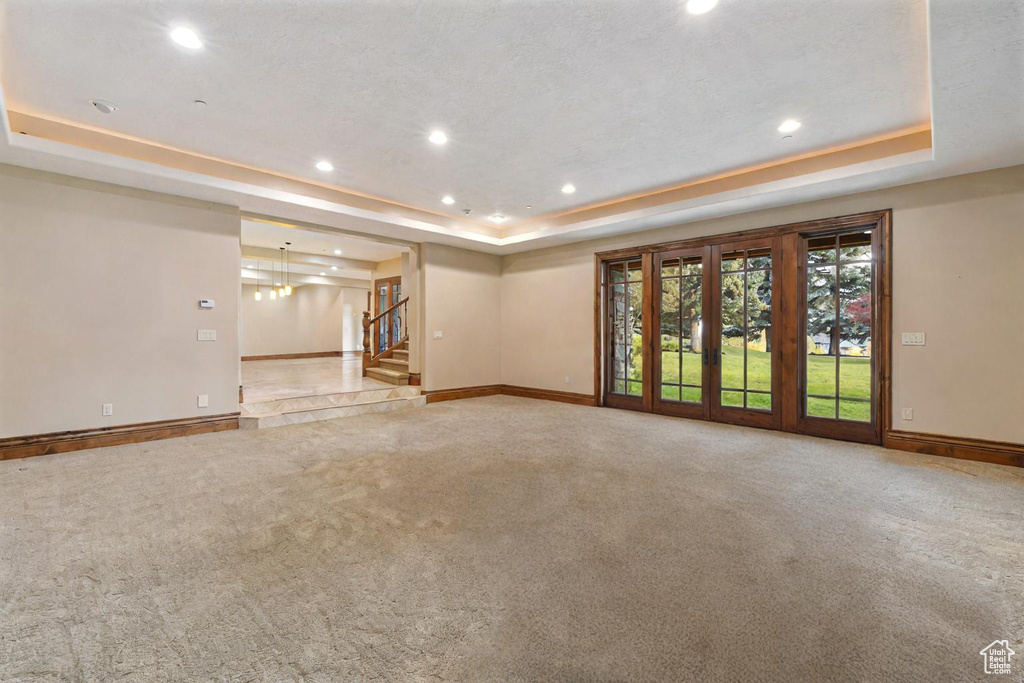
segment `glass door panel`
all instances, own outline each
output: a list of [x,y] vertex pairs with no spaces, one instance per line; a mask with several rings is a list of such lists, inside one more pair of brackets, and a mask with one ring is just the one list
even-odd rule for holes
[[655,391],[653,405],[656,412],[695,417],[705,417],[707,358],[703,312],[706,292],[705,282],[706,274],[704,248],[659,253],[655,255],[654,270],[656,277],[655,329],[658,333],[655,339],[654,369]]
[[874,230],[858,229],[848,232],[802,238],[802,307],[803,311],[802,420],[819,431],[829,431],[828,420],[847,436],[855,436],[861,431],[870,436],[875,422],[875,375],[873,345],[875,322],[874,300],[876,287]]
[[715,416],[726,421],[769,427],[775,423],[775,403],[773,390],[777,352],[772,342],[776,312],[773,302],[776,243],[774,239],[761,239],[715,247],[715,332],[711,363],[715,382],[712,411]]
[[610,405],[616,403],[616,397],[627,399],[627,403],[633,404],[644,396],[643,368],[644,360],[643,314],[644,304],[644,277],[642,259],[638,258],[610,263],[607,268],[607,292],[606,307],[608,319],[609,364],[606,369],[607,384],[606,389]]

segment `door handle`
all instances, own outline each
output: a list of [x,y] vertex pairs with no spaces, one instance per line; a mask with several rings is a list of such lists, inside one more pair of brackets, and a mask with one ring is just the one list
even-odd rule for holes
[[709,361],[709,352],[707,348],[706,348],[704,349],[703,350],[703,365],[707,365]]
[[719,352],[717,348],[713,350],[712,359],[712,364],[716,366],[718,365],[718,362]]

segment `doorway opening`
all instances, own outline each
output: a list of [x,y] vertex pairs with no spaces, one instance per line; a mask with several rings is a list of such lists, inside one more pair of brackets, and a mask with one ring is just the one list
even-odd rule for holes
[[889,289],[890,211],[877,212],[598,254],[597,328],[596,348],[600,349],[596,389],[601,405],[880,444],[888,423],[889,387],[890,301]]

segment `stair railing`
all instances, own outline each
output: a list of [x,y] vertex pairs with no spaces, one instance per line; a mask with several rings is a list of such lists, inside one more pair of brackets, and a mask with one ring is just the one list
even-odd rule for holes
[[409,298],[407,297],[371,318],[369,310],[363,312],[363,344],[362,373],[365,377],[367,368],[372,367],[378,363],[379,359],[389,353],[408,340],[408,326],[407,315]]

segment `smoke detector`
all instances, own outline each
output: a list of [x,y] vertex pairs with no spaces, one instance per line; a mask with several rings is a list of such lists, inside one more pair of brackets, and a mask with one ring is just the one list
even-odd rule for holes
[[113,103],[108,101],[97,99],[95,99],[90,102],[97,110],[104,114],[111,114],[119,108]]

